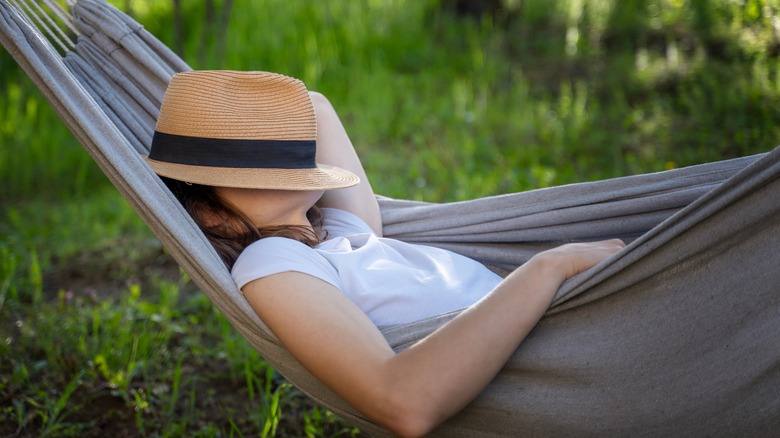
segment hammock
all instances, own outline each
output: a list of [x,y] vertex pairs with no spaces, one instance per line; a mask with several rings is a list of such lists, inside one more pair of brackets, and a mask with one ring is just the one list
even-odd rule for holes
[[[439,427],[432,435],[448,437],[512,436],[768,436],[780,431],[780,190],[780,148],[769,153],[664,172],[563,186],[449,204],[435,204],[380,198],[386,236],[447,248],[479,260],[501,273],[513,269],[538,251],[569,241],[619,237],[632,241],[622,253],[563,284],[548,312],[495,379],[466,409]],[[53,0],[0,0],[0,39],[110,179],[213,304],[271,365],[311,398],[373,436],[389,435],[317,381],[265,330],[202,233],[142,159],[149,146],[160,101],[172,73],[190,68],[134,20],[100,0],[69,0],[67,10]],[[455,316],[456,312],[411,324],[380,328],[392,347],[400,351]]]

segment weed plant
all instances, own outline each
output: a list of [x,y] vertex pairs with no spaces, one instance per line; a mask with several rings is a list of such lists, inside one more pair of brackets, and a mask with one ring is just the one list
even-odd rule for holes
[[[469,16],[454,14],[449,0],[390,0],[350,1],[262,0],[154,2],[147,0],[114,0],[114,4],[128,12],[196,68],[258,69],[296,76],[331,99],[345,122],[377,192],[386,196],[442,202],[665,169],[763,152],[777,145],[780,134],[780,14],[780,2],[771,0],[522,0],[505,0],[500,10]],[[361,434],[328,412],[313,405],[264,362],[198,292],[75,140],[6,52],[0,53],[0,355],[0,436],[352,436]]]

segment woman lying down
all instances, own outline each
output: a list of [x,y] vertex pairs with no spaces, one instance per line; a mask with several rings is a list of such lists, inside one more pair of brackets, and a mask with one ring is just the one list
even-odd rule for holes
[[[401,436],[422,436],[466,406],[493,378],[546,311],[561,283],[619,251],[625,245],[619,240],[569,244],[539,253],[504,279],[473,260],[445,250],[383,238],[380,210],[364,170],[338,115],[324,96],[310,92],[296,79],[273,73],[226,71],[192,71],[173,76],[162,105],[148,161],[196,221],[231,270],[234,279],[257,314],[296,359],[317,378],[370,419]],[[376,327],[412,322],[461,308],[469,308],[417,344],[396,355]]]

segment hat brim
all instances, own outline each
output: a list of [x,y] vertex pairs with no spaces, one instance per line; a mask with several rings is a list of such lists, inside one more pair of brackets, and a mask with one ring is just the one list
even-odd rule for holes
[[287,190],[326,190],[350,187],[355,185],[361,180],[354,173],[338,167],[321,164],[317,164],[316,168],[290,169],[264,168],[234,168],[189,165],[158,161],[145,156],[145,160],[158,175],[196,184],[224,187]]

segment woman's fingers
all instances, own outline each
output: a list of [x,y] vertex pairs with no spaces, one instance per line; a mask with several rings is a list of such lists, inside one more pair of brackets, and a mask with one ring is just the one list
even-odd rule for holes
[[565,244],[547,251],[538,254],[537,257],[548,258],[553,260],[559,265],[565,280],[590,268],[625,247],[625,243],[619,239],[610,239],[601,241],[576,243]]

